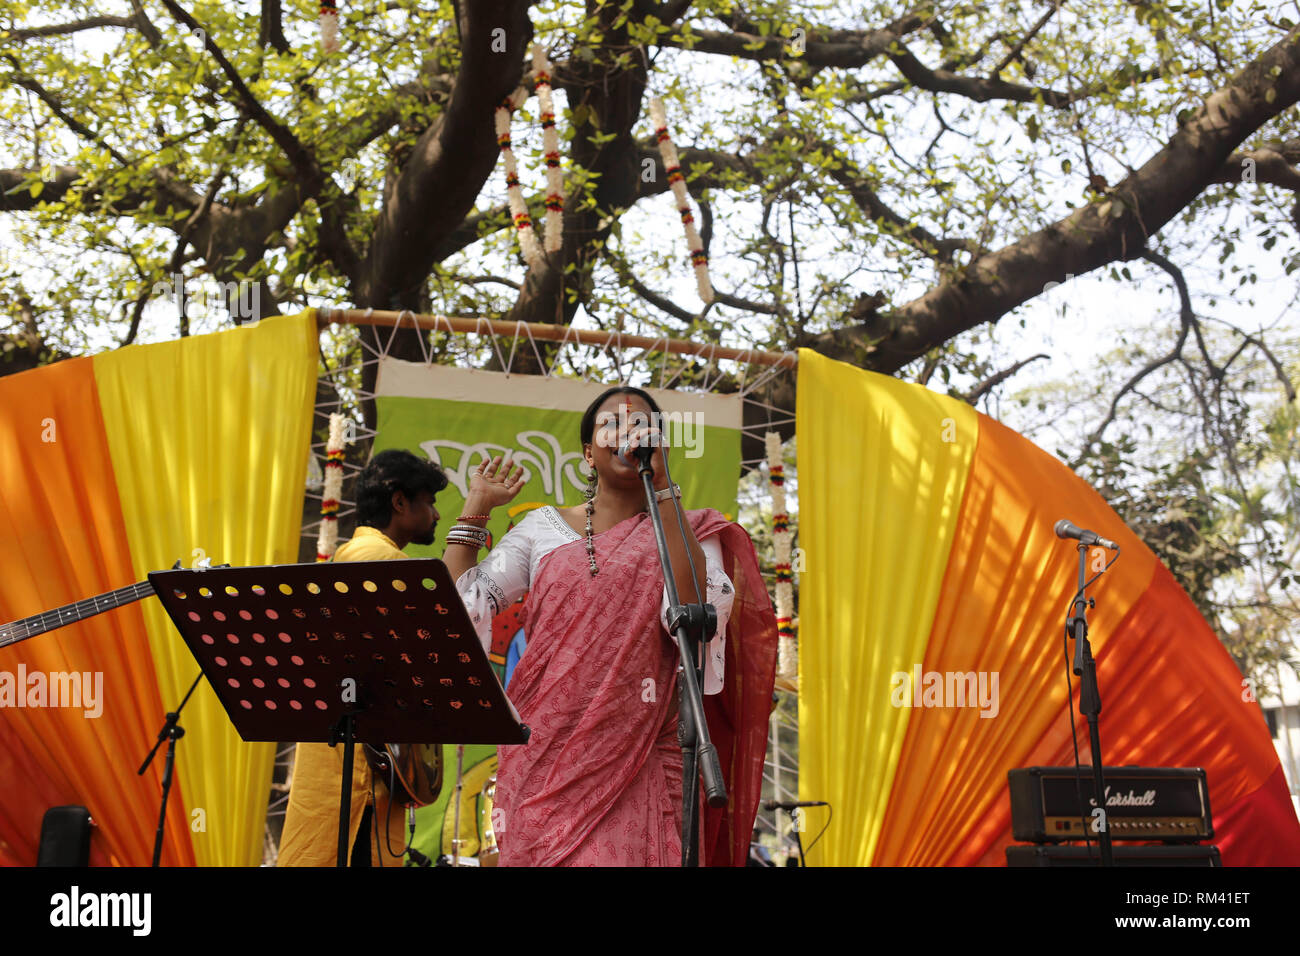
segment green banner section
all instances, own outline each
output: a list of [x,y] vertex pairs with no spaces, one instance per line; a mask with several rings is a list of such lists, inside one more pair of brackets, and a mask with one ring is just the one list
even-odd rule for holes
[[[413,557],[442,557],[446,534],[462,511],[472,470],[486,458],[513,451],[512,459],[526,469],[527,481],[513,503],[495,512],[488,526],[495,542],[523,512],[544,505],[566,507],[581,504],[586,483],[579,432],[581,413],[501,404],[392,396],[376,397],[378,427],[373,453],[396,447],[423,454],[446,470],[450,485],[437,496],[436,506],[441,516],[433,546],[410,545],[406,552]],[[678,417],[669,412],[670,468],[674,481],[681,486],[686,509],[713,507],[734,520],[737,513],[737,486],[740,469],[740,432],[733,428],[703,424],[686,412]]]

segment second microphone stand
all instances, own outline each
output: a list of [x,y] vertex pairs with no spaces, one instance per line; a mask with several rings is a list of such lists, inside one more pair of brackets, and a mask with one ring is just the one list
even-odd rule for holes
[[1088,545],[1079,541],[1078,588],[1074,602],[1074,612],[1066,623],[1070,635],[1075,641],[1074,674],[1080,677],[1079,709],[1088,719],[1095,802],[1102,812],[1099,840],[1102,866],[1113,866],[1112,845],[1107,812],[1099,729],[1101,706],[1096,667],[1088,637],[1087,611],[1090,601],[1085,597]]
[[[678,737],[682,752],[682,867],[699,866],[699,816],[698,781],[702,775],[708,805],[715,807],[725,806],[728,798],[717,753],[711,741],[703,707],[700,648],[716,631],[716,609],[710,604],[699,602],[685,606],[680,602],[664,529],[653,484],[653,470],[650,464],[653,448],[638,449],[639,473],[643,483],[668,597],[668,624],[679,650],[678,719]],[[678,524],[685,542],[686,532],[680,500],[673,496]],[[668,486],[672,487],[665,446],[662,456]],[[687,547],[687,556],[694,576],[694,562]]]

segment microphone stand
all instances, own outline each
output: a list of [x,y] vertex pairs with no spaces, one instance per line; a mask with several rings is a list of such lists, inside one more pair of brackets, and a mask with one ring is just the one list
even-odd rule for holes
[[1095,802],[1103,811],[1099,840],[1102,866],[1113,866],[1112,846],[1107,813],[1099,730],[1099,718],[1101,706],[1095,663],[1088,638],[1087,610],[1090,604],[1095,607],[1095,600],[1090,602],[1085,596],[1086,578],[1087,545],[1081,540],[1079,544],[1078,584],[1073,613],[1067,621],[1067,628],[1071,637],[1075,640],[1074,674],[1080,677],[1080,710],[1088,718]]
[[154,745],[137,772],[143,776],[164,740],[168,742],[162,781],[161,803],[153,850],[151,866],[156,868],[160,866],[167,806],[173,777],[177,741],[186,733],[178,723],[180,713],[204,675],[201,671],[174,712],[167,712],[163,727],[158,734]]
[[794,835],[799,859],[799,867],[806,867],[805,855],[802,843],[801,836],[803,821],[803,807],[797,807],[789,811],[792,819],[792,831]]
[[[711,741],[703,708],[700,646],[716,632],[716,609],[708,603],[680,604],[663,524],[653,486],[653,470],[650,464],[654,446],[635,448],[640,464],[639,473],[643,483],[669,602],[668,624],[679,650],[678,717],[678,737],[683,759],[682,782],[682,867],[699,866],[699,818],[698,781],[702,774],[709,806],[725,806],[728,798],[717,753]],[[679,526],[685,540],[685,525],[680,500],[672,496]],[[672,485],[666,446],[663,455],[665,474],[670,489]],[[687,554],[694,572],[694,563],[688,548]]]
[[[155,868],[160,866],[167,806],[173,777],[177,741],[184,736],[185,730],[178,724],[180,713],[204,676],[201,670],[175,711],[166,713],[165,722],[157,737],[155,744],[146,757],[137,773],[143,775],[151,763],[164,739],[168,741],[168,747],[165,759],[159,817],[155,837],[151,866]],[[182,568],[179,558],[173,566],[173,571]],[[216,566],[218,568],[229,568],[230,564],[226,563]]]

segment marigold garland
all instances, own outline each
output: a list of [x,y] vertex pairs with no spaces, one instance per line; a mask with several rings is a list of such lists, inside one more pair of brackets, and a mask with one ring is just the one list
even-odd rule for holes
[[708,271],[708,258],[695,225],[677,151],[668,131],[666,114],[661,100],[657,97],[652,97],[649,104],[651,118],[669,184],[675,198],[686,236],[692,266],[696,276],[700,299],[707,304],[713,301],[714,296]]
[[336,3],[331,0],[321,0],[319,11],[319,24],[322,48],[326,54],[332,54],[340,48],[339,16]]
[[562,248],[563,208],[565,199],[563,179],[560,169],[560,148],[558,131],[556,127],[551,82],[551,66],[544,48],[540,43],[534,44],[532,53],[533,71],[537,92],[547,177],[545,232],[544,245],[547,253],[558,252]]
[[494,118],[497,140],[504,160],[508,203],[525,261],[531,268],[540,265],[543,260],[542,250],[538,243],[519,180],[517,164],[511,145],[511,117],[513,112],[519,108],[527,97],[527,90],[521,86],[502,102],[495,111]]
[[326,446],[325,475],[321,506],[321,519],[316,558],[319,563],[331,560],[337,548],[338,536],[338,514],[342,490],[344,451],[348,420],[345,416],[335,413],[330,415],[329,433]]
[[790,529],[784,486],[783,452],[779,433],[769,432],[764,436],[773,502],[773,519],[776,585],[775,590],[775,606],[779,639],[779,660],[778,671],[781,678],[792,682],[797,676],[797,647],[792,609],[793,603],[793,572],[791,560],[792,533]]

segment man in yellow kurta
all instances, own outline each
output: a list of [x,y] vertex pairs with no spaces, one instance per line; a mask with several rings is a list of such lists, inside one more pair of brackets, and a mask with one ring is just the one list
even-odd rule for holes
[[[376,454],[357,479],[358,525],[352,538],[337,550],[334,561],[366,561],[407,559],[402,549],[409,543],[432,544],[438,515],[433,498],[448,482],[443,472],[430,462],[406,451],[390,450]],[[343,748],[321,743],[299,743],[297,748],[278,860],[279,866],[333,866],[337,862],[340,788],[343,765]],[[393,803],[385,783],[374,777],[360,746],[355,744],[348,843],[351,865],[366,866],[367,852],[359,843],[359,836],[369,844],[368,857],[371,866],[402,866],[401,851],[405,844],[407,812]]]

